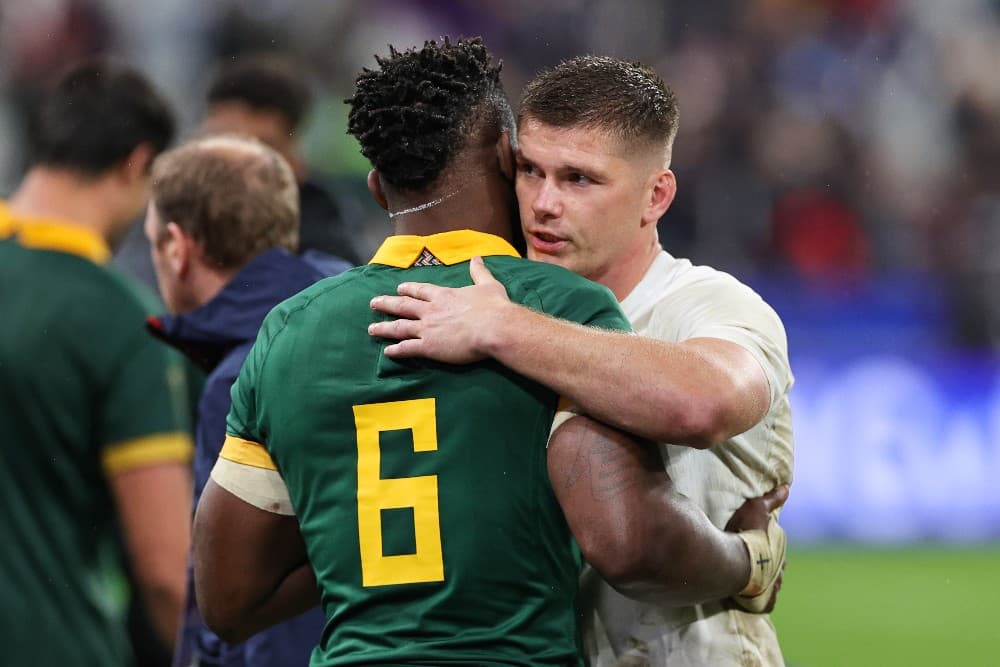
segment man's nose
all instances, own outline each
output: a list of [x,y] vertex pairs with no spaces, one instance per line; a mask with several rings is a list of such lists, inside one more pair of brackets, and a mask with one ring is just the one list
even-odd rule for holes
[[558,188],[552,179],[547,178],[541,180],[532,202],[532,209],[537,218],[543,219],[559,217],[562,212],[562,205],[561,194]]

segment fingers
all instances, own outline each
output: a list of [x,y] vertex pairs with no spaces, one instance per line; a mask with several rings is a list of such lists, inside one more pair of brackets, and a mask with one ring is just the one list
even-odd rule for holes
[[414,338],[405,340],[399,342],[385,347],[384,354],[388,357],[396,359],[427,356],[423,352],[422,348],[423,340]]
[[397,285],[397,293],[402,296],[411,297],[423,301],[430,301],[449,289],[434,284],[426,283],[405,282]]
[[388,321],[376,322],[369,325],[368,329],[368,333],[373,336],[390,339],[397,340],[413,339],[419,336],[419,321],[403,319]]
[[479,285],[491,282],[497,282],[485,264],[484,260],[479,256],[474,256],[470,262],[470,274],[474,284]]
[[[410,296],[376,296],[370,302],[370,306],[373,310],[397,317],[411,319],[419,319],[422,315],[427,302]],[[418,286],[421,284],[409,284],[405,283],[399,286],[401,288],[405,285],[414,285]]]
[[783,506],[789,497],[789,486],[786,484],[780,484],[759,499],[764,503],[767,512],[771,512]]

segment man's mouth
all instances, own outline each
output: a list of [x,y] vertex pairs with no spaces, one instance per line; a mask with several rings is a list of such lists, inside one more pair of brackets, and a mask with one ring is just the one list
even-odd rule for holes
[[545,232],[528,232],[528,241],[532,248],[543,253],[553,253],[558,251],[564,247],[568,242],[564,239],[559,237]]

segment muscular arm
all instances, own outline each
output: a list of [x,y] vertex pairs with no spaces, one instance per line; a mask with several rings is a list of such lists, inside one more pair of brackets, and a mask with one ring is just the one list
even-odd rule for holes
[[762,368],[749,352],[735,343],[715,338],[697,338],[675,343],[619,333],[603,331],[556,319],[511,303],[484,337],[483,349],[501,363],[549,387],[573,401],[588,414],[624,430],[649,439],[706,448],[751,428],[765,416],[770,403],[768,382]]
[[266,628],[305,612],[319,603],[319,594],[315,579],[295,517],[271,513],[250,505],[210,480],[201,497],[195,518],[193,541],[195,587],[199,608],[208,627],[227,642],[238,643]]
[[691,502],[675,490],[654,447],[634,440],[618,431],[583,416],[573,417],[557,428],[549,441],[548,466],[551,484],[584,557],[606,581],[627,596],[681,606],[722,598],[739,593],[750,579],[750,560],[744,542],[734,533],[722,532]]
[[749,429],[764,417],[770,404],[770,389],[765,372],[746,348],[719,338],[696,338],[676,343],[598,330],[551,317],[510,302],[502,284],[495,280],[480,260],[474,259],[470,266],[475,285],[457,290],[417,282],[399,285],[400,296],[379,296],[371,302],[374,309],[405,319],[376,323],[369,328],[371,334],[402,341],[386,348],[385,353],[393,357],[422,356],[449,363],[465,363],[491,356],[506,366],[557,391],[597,419],[649,439],[705,448]]
[[155,630],[164,646],[172,647],[176,639],[186,592],[186,566],[190,540],[190,476],[188,463],[177,462],[159,464],[124,470],[110,476],[109,483],[115,498],[125,543],[132,568]]

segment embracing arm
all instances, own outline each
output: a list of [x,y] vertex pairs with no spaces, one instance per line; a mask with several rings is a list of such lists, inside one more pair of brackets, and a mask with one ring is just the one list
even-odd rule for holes
[[513,370],[555,390],[594,417],[630,432],[650,439],[704,448],[750,429],[766,415],[770,402],[770,389],[765,372],[749,351],[737,344],[717,338],[695,338],[675,343],[596,329],[556,319],[511,302],[502,284],[495,280],[480,259],[475,258],[470,268],[475,284],[467,288],[451,289],[427,284],[405,283],[399,286],[400,296],[377,297],[372,303],[372,308],[404,319],[373,324],[369,330],[374,335],[402,341],[386,348],[385,353],[391,357],[422,356],[449,363],[464,363],[491,356]]
[[615,332],[603,331],[559,320],[513,304],[498,318],[484,345],[490,355],[507,366],[553,389],[581,407],[583,411],[627,431],[654,440],[706,448],[751,428],[765,416],[770,403],[768,382],[762,368],[747,350],[734,343],[716,338],[697,338],[675,343]]
[[[745,541],[735,532],[724,532],[715,527],[695,504],[677,492],[664,469],[656,447],[633,439],[618,431],[583,416],[574,416],[556,428],[549,442],[548,465],[551,484],[586,560],[613,586],[627,596],[683,606],[744,593],[752,581],[751,559]],[[783,502],[788,490],[783,487],[757,504],[741,507],[742,520],[730,528],[767,529],[770,511]]]
[[201,497],[195,518],[193,541],[195,588],[199,609],[208,627],[227,642],[238,643],[266,628],[305,612],[319,603],[319,594],[315,579],[295,517],[265,511],[243,501],[210,479]]

